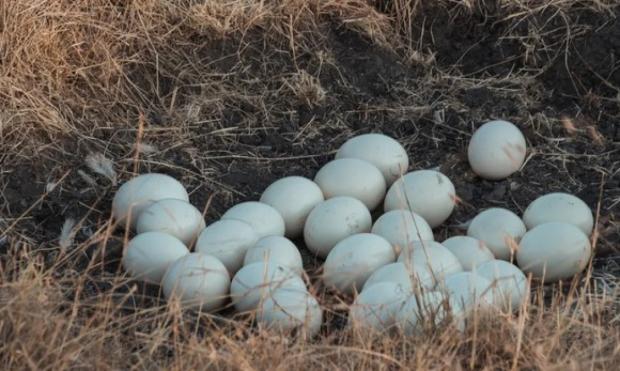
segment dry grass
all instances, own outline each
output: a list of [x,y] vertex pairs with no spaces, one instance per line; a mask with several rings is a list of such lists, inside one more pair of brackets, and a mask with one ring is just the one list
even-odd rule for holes
[[[159,301],[156,288],[136,286],[117,271],[124,235],[112,232],[108,222],[110,198],[115,184],[137,171],[163,170],[179,177],[189,187],[196,205],[221,211],[232,202],[252,197],[287,167],[302,174],[310,173],[344,138],[359,130],[383,129],[397,135],[415,157],[415,167],[437,166],[460,176],[458,186],[470,180],[455,154],[444,154],[443,148],[462,148],[474,122],[505,115],[522,123],[535,147],[522,178],[515,180],[527,196],[503,204],[517,209],[541,190],[558,189],[592,193],[591,205],[598,207],[597,252],[614,251],[620,227],[616,209],[620,195],[614,185],[620,169],[614,133],[600,123],[612,119],[613,94],[588,91],[578,76],[570,76],[571,94],[550,92],[538,77],[552,69],[578,61],[571,43],[593,29],[579,17],[585,12],[611,18],[617,15],[618,1],[508,1],[334,0],[229,0],[217,1],[7,0],[0,2],[0,304],[0,366],[4,369],[150,369],[165,368],[178,369],[615,369],[620,360],[619,269],[615,259],[600,257],[586,275],[562,286],[536,287],[527,308],[516,315],[474,320],[463,335],[451,328],[428,329],[423,337],[373,336],[326,325],[319,337],[310,341],[260,332],[243,321],[182,312]],[[466,52],[449,64],[439,62],[452,57],[434,44],[442,35],[428,33],[432,22],[468,23],[502,28],[499,40],[521,52],[512,60],[471,67]],[[550,112],[541,108],[553,94],[570,96],[581,107],[575,112]],[[473,105],[462,96],[484,88],[495,100],[485,106]],[[339,324],[338,299],[322,297],[330,323]],[[463,221],[475,211],[471,197],[458,209],[456,220]],[[613,92],[618,83],[601,74],[600,86]],[[522,66],[496,74],[497,68],[512,63]],[[250,176],[228,179],[225,175],[235,170]],[[479,184],[489,194],[494,186]],[[467,30],[479,37],[480,27]],[[266,140],[278,134],[282,142]],[[17,196],[7,190],[19,188]]]

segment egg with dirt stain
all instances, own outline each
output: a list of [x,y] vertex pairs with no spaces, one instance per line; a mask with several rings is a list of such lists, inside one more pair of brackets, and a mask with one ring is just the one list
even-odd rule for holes
[[484,242],[475,238],[468,236],[454,236],[443,241],[441,244],[453,253],[458,259],[465,271],[470,271],[474,269],[474,267],[483,263],[494,259],[494,256]]
[[326,199],[338,196],[346,196],[355,198],[363,202],[369,210],[374,210],[382,201],[386,192],[386,183],[382,174],[374,165],[369,162],[355,158],[344,158],[334,160],[329,162],[320,169],[315,176],[314,181],[321,189]]
[[382,237],[374,234],[366,233],[360,233],[348,237],[339,242],[329,253],[323,267],[323,280],[327,287],[332,287],[345,294],[351,294],[355,292],[359,292],[368,278],[374,271],[380,267],[395,261],[396,255],[392,246],[389,242]]
[[129,241],[122,258],[122,265],[132,278],[155,284],[160,284],[164,273],[173,262],[189,253],[188,249],[184,243],[175,237],[165,233],[159,232],[146,232],[138,235]]
[[145,209],[140,215],[137,221],[136,230],[139,234],[152,231],[156,231],[169,234],[181,240],[186,246],[191,247],[195,241],[198,235],[205,227],[205,222],[203,217],[199,210],[189,203],[183,200],[173,199],[165,199],[156,202]]
[[481,177],[486,179],[493,180],[504,179],[519,170],[524,163],[527,149],[526,140],[519,128],[512,123],[502,120],[496,120],[485,123],[475,131],[470,140],[468,148],[468,160],[473,171]]
[[258,242],[258,235],[250,225],[242,221],[233,219],[227,219],[218,221],[207,226],[200,234],[195,247],[196,251],[214,256],[220,260],[226,267],[231,275],[235,274],[243,264],[244,258],[248,250]]
[[396,181],[390,188],[385,198],[384,207],[386,211],[401,209],[410,210],[423,217],[432,228],[439,226],[450,216],[454,209],[456,200],[456,196],[455,187],[448,177],[438,171],[430,170],[419,170],[408,173]]
[[135,228],[138,218],[144,210],[154,202],[165,199],[177,199],[189,202],[189,197],[187,191],[180,182],[168,175],[156,173],[150,173],[137,176],[124,183],[118,190],[115,195],[112,202],[112,214],[116,222],[124,226],[131,228]]
[[587,235],[591,235],[594,225],[593,214],[590,208],[584,201],[573,195],[565,193],[558,192],[544,195],[536,199],[528,206],[523,215],[523,220],[527,228],[531,229],[541,224],[552,222],[560,222],[572,224],[578,227]]
[[253,201],[248,201],[237,204],[224,213],[221,218],[223,220],[231,219],[245,222],[253,228],[259,238],[270,236],[283,236],[285,233],[285,224],[284,220],[278,211],[270,205],[264,203]]
[[289,238],[295,238],[301,235],[307,217],[315,206],[324,201],[324,196],[319,186],[311,180],[300,176],[290,176],[278,180],[267,187],[261,196],[260,201],[271,206],[280,213],[285,223],[285,236]]
[[406,172],[409,166],[409,159],[406,151],[400,143],[391,137],[382,134],[372,133],[355,136],[348,140],[341,146],[336,154],[336,159],[347,158],[355,158],[367,161],[380,170],[388,186]]
[[471,221],[468,227],[467,235],[477,239],[483,241],[497,259],[508,260],[512,258],[520,240],[526,231],[525,225],[519,216],[509,210],[501,208],[489,208],[476,215]]
[[369,232],[372,224],[372,219],[369,211],[361,201],[351,197],[335,197],[318,204],[310,213],[306,221],[304,229],[304,240],[308,249],[315,254],[321,257],[325,258],[338,242],[353,234]]
[[588,237],[576,225],[565,223],[551,222],[536,226],[525,234],[521,240],[516,256],[519,267],[526,273],[532,273],[534,277],[541,279],[546,283],[569,278],[584,270],[588,263],[592,254],[592,249]]

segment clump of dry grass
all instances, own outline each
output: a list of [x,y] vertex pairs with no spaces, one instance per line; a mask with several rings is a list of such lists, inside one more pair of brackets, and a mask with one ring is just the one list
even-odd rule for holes
[[[0,362],[6,369],[58,369],[95,367],[99,369],[138,368],[283,369],[330,369],[334,367],[352,369],[471,369],[561,369],[612,368],[620,359],[620,330],[617,313],[620,298],[617,288],[609,292],[578,278],[569,287],[553,289],[538,287],[525,307],[515,315],[475,316],[463,334],[452,327],[426,328],[420,336],[403,336],[399,334],[373,334],[350,329],[330,329],[327,324],[318,338],[307,340],[257,330],[245,321],[238,322],[216,316],[183,312],[162,302],[149,305],[140,304],[140,290],[124,278],[94,276],[98,264],[95,258],[81,274],[72,267],[60,275],[57,264],[68,260],[60,258],[50,267],[42,263],[39,254],[29,253],[23,247],[3,259],[2,282],[0,289]],[[101,293],[86,293],[95,280],[103,280],[112,288]]]

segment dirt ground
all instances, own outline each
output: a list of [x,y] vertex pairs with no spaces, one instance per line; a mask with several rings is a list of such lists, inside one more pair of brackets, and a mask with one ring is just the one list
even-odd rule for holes
[[[133,283],[118,284],[111,278],[117,275],[125,236],[121,230],[102,237],[109,221],[111,200],[117,187],[135,173],[160,172],[174,176],[187,186],[192,204],[205,211],[210,223],[237,202],[257,199],[268,184],[286,175],[313,176],[345,140],[356,134],[378,132],[393,136],[407,148],[413,169],[440,168],[453,182],[462,201],[446,224],[435,231],[438,240],[463,232],[460,226],[486,207],[499,206],[521,213],[532,200],[548,192],[561,191],[578,195],[595,211],[598,225],[594,275],[614,287],[620,271],[620,7],[618,1],[538,2],[510,1],[383,1],[369,4],[359,1],[312,1],[293,9],[267,2],[258,9],[253,2],[230,2],[229,6],[185,5],[172,9],[147,0],[126,7],[120,2],[92,1],[73,7],[66,19],[55,20],[54,9],[29,10],[17,0],[1,6],[0,33],[12,32],[11,22],[27,27],[26,16],[37,18],[35,33],[54,28],[59,38],[37,44],[34,36],[0,36],[0,203],[0,259],[6,271],[19,250],[26,246],[59,276],[88,271],[83,292],[65,291],[69,300],[132,292]],[[466,151],[468,140],[477,127],[491,119],[507,119],[522,128],[530,147],[523,171],[496,183],[479,179],[468,166]],[[69,231],[71,263],[57,264],[63,226],[69,218],[77,223]],[[147,286],[129,300],[143,310],[158,302],[156,288]],[[83,25],[72,35],[71,24],[94,14],[101,17],[97,24]],[[109,159],[117,176],[116,183],[101,170],[102,158]],[[54,42],[70,50],[62,58],[51,52]],[[308,266],[319,267],[319,263],[305,253]],[[233,13],[232,4],[247,4]]]

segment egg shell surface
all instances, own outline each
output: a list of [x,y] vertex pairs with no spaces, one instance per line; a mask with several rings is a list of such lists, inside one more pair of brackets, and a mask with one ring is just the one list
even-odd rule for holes
[[328,199],[338,196],[346,196],[355,198],[363,202],[369,210],[374,210],[382,201],[385,196],[386,190],[386,183],[382,173],[372,164],[366,161],[354,158],[343,158],[331,161],[322,167],[315,176],[314,181],[321,189],[325,198]]
[[122,265],[132,278],[155,284],[160,284],[163,276],[167,269],[173,262],[190,253],[185,244],[175,237],[165,233],[159,232],[147,232],[138,235],[130,240],[124,252],[122,260]]
[[419,170],[408,173],[396,181],[389,189],[385,198],[384,207],[384,211],[396,210],[400,209],[411,210],[425,219],[432,228],[437,227],[447,220],[454,210],[456,199],[456,193],[454,185],[448,177],[438,171],[432,170]]
[[132,229],[136,227],[137,220],[143,210],[154,202],[165,199],[177,199],[189,202],[189,197],[187,191],[180,182],[168,175],[156,173],[150,173],[137,176],[124,183],[117,191],[112,202],[112,213],[113,217],[118,224],[122,226],[127,226]]
[[382,237],[374,234],[366,233],[352,235],[342,240],[332,249],[328,255],[323,268],[323,280],[328,287],[333,287],[345,294],[351,294],[355,292],[359,292],[370,275],[379,268],[395,261],[396,255],[392,246],[389,242]]
[[142,212],[137,220],[137,225],[136,230],[138,234],[154,231],[166,233],[171,235],[182,241],[186,246],[191,247],[197,238],[198,234],[205,228],[205,222],[203,217],[199,210],[189,203],[183,200],[175,199],[165,199],[153,203]]
[[230,276],[223,263],[213,256],[200,253],[191,253],[178,259],[169,266],[162,280],[162,289],[165,297],[169,300],[177,299],[184,308],[199,309],[206,312],[213,312],[219,310],[226,301],[229,292],[230,282]]
[[336,159],[345,158],[355,158],[367,161],[371,163],[381,171],[387,184],[390,185],[403,174],[406,172],[409,166],[409,160],[408,155],[405,149],[399,142],[392,138],[382,134],[373,133],[367,134],[359,135],[349,139],[341,146],[336,154]]
[[297,237],[302,234],[305,222],[309,214],[315,206],[324,201],[324,196],[319,186],[311,180],[300,176],[289,176],[276,181],[266,188],[260,198],[260,202],[270,205],[280,213],[285,222],[285,236],[292,239]]
[[318,205],[312,210],[307,219],[304,229],[304,240],[308,249],[315,254],[321,257],[325,258],[337,243],[349,236],[355,234],[369,232],[372,225],[372,219],[369,211],[361,201],[350,197],[334,197],[323,202]]

